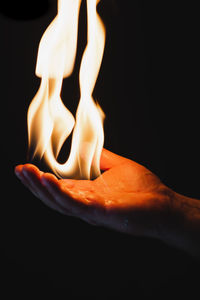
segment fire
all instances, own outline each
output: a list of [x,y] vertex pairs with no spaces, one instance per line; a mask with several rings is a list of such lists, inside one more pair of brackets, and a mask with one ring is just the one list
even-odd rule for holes
[[[34,154],[44,159],[47,164],[58,177],[64,178],[87,179],[94,178],[100,175],[100,157],[104,141],[103,122],[104,114],[99,105],[95,103],[92,94],[98,75],[102,60],[105,44],[105,29],[102,21],[97,12],[97,8],[98,0],[87,0],[87,44],[82,58],[79,75],[80,93],[80,99],[76,114],[76,120],[63,103],[60,96],[63,82],[63,78],[68,77],[73,71],[76,54],[78,29],[78,22],[81,0],[58,0],[58,11],[57,15],[45,32],[40,42],[38,53],[36,68],[36,75],[41,78],[41,83],[38,91],[31,103],[28,110],[28,133],[29,147],[34,148]],[[68,158],[64,164],[61,164],[56,160],[64,142],[68,138],[73,130],[72,139],[71,150]]]

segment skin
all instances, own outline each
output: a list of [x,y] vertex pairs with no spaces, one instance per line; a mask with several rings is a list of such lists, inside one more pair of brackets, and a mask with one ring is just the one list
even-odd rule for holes
[[[91,224],[105,227],[133,235],[157,238],[165,242],[186,250],[192,253],[196,246],[194,228],[200,228],[200,208],[199,201],[182,196],[174,192],[162,183],[159,178],[146,168],[133,161],[115,154],[103,148],[100,164],[100,167],[103,172],[101,176],[94,180],[84,180],[58,179],[53,174],[41,172],[36,166],[31,164],[19,165],[15,168],[15,173],[24,185],[38,198],[45,204],[51,208],[65,215],[77,217]],[[191,235],[192,243],[189,243]],[[192,235],[184,233],[190,233],[191,230]],[[197,217],[192,218],[193,214]]]

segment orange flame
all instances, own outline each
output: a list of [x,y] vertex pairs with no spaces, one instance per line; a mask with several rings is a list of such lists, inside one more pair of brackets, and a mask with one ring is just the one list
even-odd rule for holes
[[[38,91],[31,103],[28,110],[28,129],[29,147],[34,148],[34,154],[44,158],[47,164],[58,177],[66,178],[87,179],[94,178],[100,175],[100,157],[104,140],[103,124],[104,114],[99,105],[95,103],[92,97],[92,93],[97,79],[103,55],[105,44],[105,28],[97,12],[97,8],[98,0],[87,0],[87,13],[88,23],[87,44],[82,59],[80,69],[79,79],[81,95],[76,114],[76,121],[71,113],[64,105],[60,97],[63,79],[71,74],[73,70],[76,55],[77,43],[78,21],[81,0],[58,0],[58,14],[45,32],[40,42],[36,68],[36,75],[41,78],[41,83]],[[63,144],[70,134],[73,130],[71,150],[69,157],[63,165],[56,160],[61,149]]]

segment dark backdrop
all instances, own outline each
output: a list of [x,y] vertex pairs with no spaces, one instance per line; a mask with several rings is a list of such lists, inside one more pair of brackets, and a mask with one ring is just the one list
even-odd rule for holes
[[[130,237],[104,229],[90,226],[79,220],[63,216],[46,207],[21,185],[12,172],[15,164],[27,162],[27,139],[26,116],[28,105],[38,89],[40,81],[34,74],[38,44],[44,31],[56,13],[56,1],[34,1],[22,9],[21,0],[6,4],[1,1],[0,27],[1,105],[1,236],[0,254],[1,291],[5,289],[8,295],[14,291],[15,295],[30,294],[42,292],[64,291],[67,299],[79,298],[106,299],[133,299],[137,295],[138,299],[152,295],[158,295],[161,299],[171,296],[193,296],[197,293],[199,280],[197,274],[200,264],[188,255],[154,240]],[[107,27],[107,38],[104,58],[94,93],[106,114],[105,127],[105,147],[119,154],[132,159],[146,166],[160,177],[164,183],[178,192],[188,196],[200,198],[198,169],[200,164],[199,153],[199,92],[196,71],[200,70],[197,64],[199,27],[197,9],[196,5],[175,1],[136,1],[102,0],[99,5],[99,12]],[[86,40],[85,23],[86,25],[85,5],[82,5],[79,34],[78,53],[74,72],[70,78],[65,79],[63,89],[63,101],[67,100],[67,106],[74,112],[79,97],[78,82],[79,64]]]

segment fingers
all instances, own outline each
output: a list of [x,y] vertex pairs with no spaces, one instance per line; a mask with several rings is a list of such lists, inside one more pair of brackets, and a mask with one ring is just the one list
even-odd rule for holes
[[38,197],[38,194],[37,194],[35,189],[33,188],[31,183],[29,181],[25,173],[24,171],[23,173],[23,167],[25,166],[21,165],[17,165],[19,166],[15,167],[15,173],[16,175],[27,188],[37,197]]
[[53,209],[58,211],[63,214],[67,214],[67,212],[55,202],[52,196],[48,191],[42,184],[41,177],[42,179],[43,172],[41,172],[36,166],[29,164],[25,164],[27,165],[20,165],[15,168],[15,173],[17,176],[26,187],[38,198],[46,205]]
[[107,170],[115,166],[123,163],[127,161],[127,159],[112,152],[104,148],[103,148],[100,161],[100,169],[103,170]]
[[104,208],[104,204],[105,200],[97,196],[99,194],[96,190],[96,185],[95,187],[94,181],[86,180],[72,180],[68,179],[56,180],[52,174],[48,173],[44,173],[42,176],[42,181],[51,195],[53,196],[55,200],[59,205],[63,207],[69,212],[71,216],[77,217],[93,225],[101,224],[103,220],[105,211]]
[[94,186],[94,182],[89,180],[76,180],[64,179],[58,180],[53,174],[41,172],[38,168],[30,164],[20,165],[15,168],[15,172],[24,185],[30,189],[33,194],[41,200],[48,206],[64,214],[68,215],[72,215],[80,218],[90,223],[94,223],[94,222],[96,211],[101,211],[97,207],[103,207],[103,203],[101,206],[95,199]]
[[45,173],[42,177],[42,181],[45,186],[49,192],[53,197],[58,204],[65,207],[66,210],[71,212],[72,215],[79,216],[79,217],[87,212],[89,208],[91,203],[89,199],[91,197],[89,197],[91,190],[91,185],[94,184],[90,181],[84,180],[56,180],[54,175],[53,177],[53,175],[49,173]]

